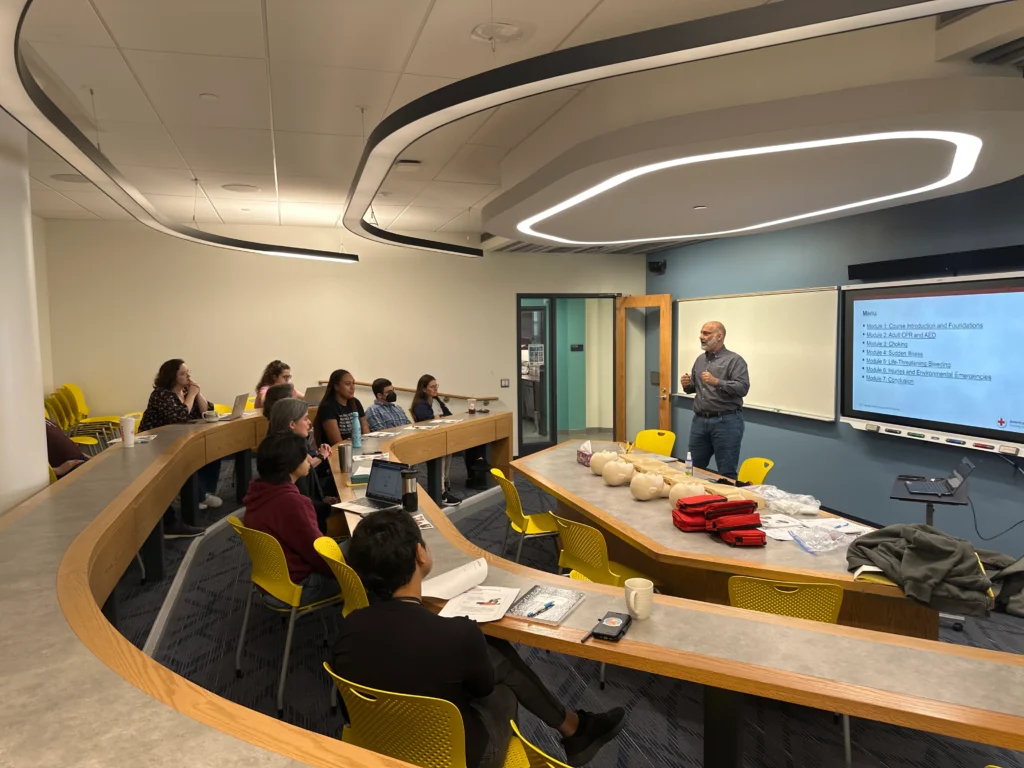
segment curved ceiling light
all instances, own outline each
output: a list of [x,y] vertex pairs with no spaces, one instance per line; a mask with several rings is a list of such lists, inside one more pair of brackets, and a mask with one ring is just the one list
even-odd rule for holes
[[51,100],[34,79],[20,49],[20,31],[33,0],[0,0],[0,50],[8,52],[0,57],[0,106],[139,222],[155,230],[184,240],[233,250],[279,256],[327,261],[340,264],[358,262],[359,257],[353,254],[257,242],[205,232],[198,229],[170,222],[162,216],[136,188],[122,176],[110,162]]
[[496,68],[438,89],[406,105],[384,119],[369,136],[350,190],[342,225],[354,234],[385,243],[469,256],[482,256],[480,249],[387,232],[364,219],[381,184],[403,151],[430,132],[469,115],[534,95],[607,78],[929,16],[957,10],[994,4],[1001,0],[793,0],[788,0],[573,47]]
[[[926,131],[896,131],[800,142],[780,145],[724,151],[657,162],[621,173],[519,223],[516,229],[524,234],[563,244],[605,246],[711,238],[743,233],[922,194],[953,184],[969,176],[976,164],[983,142],[975,136],[958,132]],[[945,141],[955,146],[955,153],[946,176],[931,184],[905,191],[733,229],[710,232],[608,241],[577,241],[537,231],[533,226],[636,178],[668,169],[720,160],[881,141],[914,139]]]

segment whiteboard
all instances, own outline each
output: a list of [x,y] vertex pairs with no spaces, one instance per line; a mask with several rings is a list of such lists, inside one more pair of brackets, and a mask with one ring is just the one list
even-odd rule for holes
[[750,389],[743,406],[808,418],[832,421],[836,415],[836,374],[838,339],[838,289],[834,286],[804,290],[677,300],[677,395],[692,397],[680,391],[679,376],[689,371],[700,354],[699,331],[704,323],[713,320],[721,321],[727,329],[725,346],[747,360],[750,377]]

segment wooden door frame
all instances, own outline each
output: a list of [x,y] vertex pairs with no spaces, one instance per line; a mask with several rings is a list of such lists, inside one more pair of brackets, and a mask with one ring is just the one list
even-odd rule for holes
[[[615,332],[615,441],[627,440],[626,431],[626,310],[632,308],[657,308],[660,312],[659,335],[659,429],[671,430],[671,405],[670,400],[672,369],[671,357],[672,301],[670,294],[623,296],[616,299]],[[645,377],[644,386],[648,385]]]

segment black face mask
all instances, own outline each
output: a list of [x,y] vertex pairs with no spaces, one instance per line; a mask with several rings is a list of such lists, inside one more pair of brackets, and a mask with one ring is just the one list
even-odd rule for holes
[[397,401],[397,396],[395,392],[391,391],[386,394],[385,398],[388,403],[393,403]]

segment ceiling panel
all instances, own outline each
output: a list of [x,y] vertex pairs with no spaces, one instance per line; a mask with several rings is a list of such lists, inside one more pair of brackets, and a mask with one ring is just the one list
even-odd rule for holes
[[457,81],[452,78],[446,78],[407,74],[402,74],[387,106],[387,115],[403,106],[428,93],[446,86]]
[[282,202],[313,203],[343,205],[347,199],[348,183],[342,184],[338,180],[315,177],[301,177],[279,176],[279,198]]
[[392,73],[316,66],[294,62],[283,62],[272,65],[272,76],[274,111],[275,130],[355,136],[362,136],[363,130],[358,105],[367,107],[365,117],[365,134],[369,134],[382,114],[399,75]]
[[243,57],[264,58],[265,51],[260,0],[107,0],[94,0],[96,7],[122,49],[130,49]]
[[[117,50],[59,43],[32,43],[32,47],[76,99],[84,112],[100,122],[111,121],[158,123],[159,119],[128,67]],[[89,91],[90,87],[94,91],[95,113]]]
[[382,185],[375,198],[375,204],[404,207],[410,204],[425,187],[428,181],[406,180],[398,177],[393,172]]
[[28,136],[29,158],[30,164],[34,165],[38,163],[65,164],[70,170],[67,172],[75,172],[71,166],[66,164],[64,160],[33,134],[29,133]]
[[362,149],[362,141],[360,137],[289,132],[280,130],[275,132],[275,141],[278,172],[282,175],[295,176],[327,177],[337,179],[346,190],[358,164]]
[[373,215],[372,219],[368,211],[364,219],[372,223],[374,217],[377,220],[377,227],[387,229],[398,215],[399,215],[405,210],[406,206],[402,205],[379,205],[375,204],[372,207]]
[[216,199],[212,201],[215,208],[225,224],[266,224],[277,225],[279,222],[278,207],[277,203],[258,201],[241,201]]
[[268,0],[268,17],[271,59],[273,63],[289,60],[347,68],[399,72],[411,48],[431,0],[287,0]]
[[[31,177],[41,182],[49,188],[60,191],[81,191],[85,189],[93,189],[94,185],[71,166],[60,159],[56,162],[30,162],[30,173]],[[80,182],[60,181],[52,177],[58,174],[70,174],[85,180]]]
[[30,7],[22,28],[21,36],[23,40],[34,42],[44,42],[113,48],[114,44],[97,16],[88,0],[37,0]]
[[186,164],[164,126],[156,124],[106,122],[100,124],[100,147],[102,152],[116,167],[123,164],[159,167],[186,168]]
[[173,126],[169,129],[174,140],[192,169],[196,171],[224,171],[263,174],[273,174],[273,151],[270,130],[215,128],[197,128]]
[[90,188],[83,191],[74,192],[70,191],[63,192],[66,196],[92,213],[105,220],[134,220],[131,215],[104,193],[94,188]]
[[32,213],[47,218],[77,218],[92,219],[97,217],[70,199],[35,180],[30,180],[30,197]]
[[281,202],[281,222],[283,226],[307,226],[334,227],[337,223],[342,211],[342,206],[311,203],[297,203]]
[[197,198],[190,196],[176,196],[152,194],[146,196],[148,201],[164,216],[176,223],[190,223],[194,217],[199,224],[222,223],[220,218],[210,202],[206,197],[201,195]]
[[465,212],[464,208],[451,207],[445,208],[423,207],[415,207],[409,206],[387,228],[392,231],[435,231]]
[[413,201],[413,205],[419,207],[455,207],[463,209],[467,209],[492,192],[496,188],[492,185],[431,181]]
[[[169,125],[249,128],[266,129],[270,128],[266,62],[262,60],[144,51],[126,51],[125,55],[162,120]],[[202,93],[214,94],[219,98],[210,101],[199,98]]]
[[196,192],[196,186],[191,171],[182,169],[159,168],[140,166],[123,165],[118,167],[125,178],[140,192],[147,195],[154,194],[185,196],[191,198]]
[[[413,51],[406,69],[408,73],[441,77],[462,78],[490,69],[551,51],[600,0],[593,0],[485,0],[445,0],[435,4]],[[488,43],[472,40],[471,33],[475,26],[493,20],[516,24],[523,30],[523,37],[518,41],[498,45],[493,54]]]
[[400,159],[414,159],[420,162],[419,166],[398,170],[396,166],[388,176],[397,180],[415,180],[428,181],[434,179],[471,136],[490,115],[489,111],[476,114],[444,126],[416,141],[400,155]]
[[483,124],[480,128],[469,140],[471,144],[506,148],[511,149],[522,141],[573,98],[578,92],[571,89],[559,89],[508,104],[498,108],[494,117]]
[[763,5],[772,0],[603,0],[594,10],[565,41],[561,48],[573,46],[700,18],[713,16],[759,5]]
[[[277,201],[277,196],[273,174],[251,174],[210,170],[197,173],[203,187],[210,199],[219,200]],[[247,192],[235,192],[223,189],[223,185],[246,184],[255,186],[259,189]]]
[[466,211],[455,219],[440,228],[442,232],[474,234],[482,231],[481,211],[476,209]]
[[504,148],[473,145],[466,145],[461,148],[436,177],[436,181],[463,182],[496,185],[501,183],[500,162],[508,150]]

